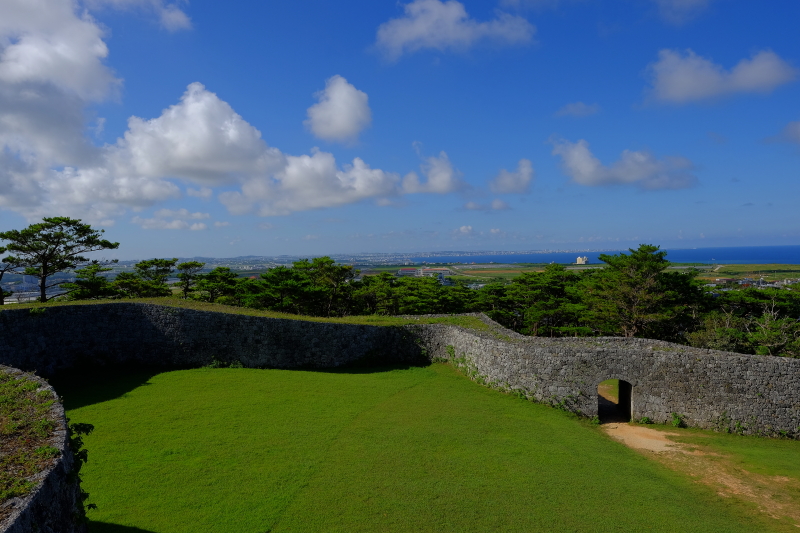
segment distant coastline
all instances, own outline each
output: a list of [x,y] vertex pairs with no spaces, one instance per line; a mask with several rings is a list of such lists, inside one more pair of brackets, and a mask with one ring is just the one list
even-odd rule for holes
[[[253,255],[223,258],[205,257],[187,257],[180,260],[195,260],[207,263],[207,267],[218,266],[229,266],[235,269],[248,269],[269,268],[279,265],[291,266],[292,262],[302,259],[327,255],[340,263],[359,265],[388,265],[450,263],[495,263],[508,264],[531,263],[541,264],[550,262],[566,264],[574,263],[578,256],[587,256],[589,263],[599,263],[599,254],[627,253],[629,249],[598,249],[576,248],[574,249],[514,251],[456,251],[332,254],[321,253],[315,254],[263,256]],[[800,245],[785,246],[718,247],[677,249],[665,248],[668,260],[677,263],[726,264],[800,264]],[[116,268],[125,269],[144,258],[120,261]]]

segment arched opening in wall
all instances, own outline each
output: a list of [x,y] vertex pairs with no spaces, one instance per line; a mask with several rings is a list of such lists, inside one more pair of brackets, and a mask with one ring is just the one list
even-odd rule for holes
[[601,423],[614,422],[629,422],[631,419],[631,397],[632,385],[626,381],[617,379],[610,379],[601,382],[598,386],[598,416]]

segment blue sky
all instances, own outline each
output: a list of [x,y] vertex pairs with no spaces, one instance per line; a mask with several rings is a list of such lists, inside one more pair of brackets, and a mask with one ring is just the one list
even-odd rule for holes
[[558,0],[319,2],[171,2],[164,0],[2,0],[0,12],[0,228],[18,228],[47,216],[72,216],[106,229],[106,236],[121,243],[119,258],[260,255],[455,250],[613,249],[652,243],[674,248],[718,246],[797,244],[800,232],[800,42],[797,37],[800,2],[773,2],[767,8],[741,0]]

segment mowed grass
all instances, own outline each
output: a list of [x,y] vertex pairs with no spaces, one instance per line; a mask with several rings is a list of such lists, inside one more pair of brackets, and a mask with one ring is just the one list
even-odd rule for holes
[[73,421],[93,423],[97,430],[85,439],[90,458],[83,471],[84,486],[99,509],[90,512],[90,532],[257,532],[326,531],[352,532],[469,531],[568,532],[624,531],[703,532],[769,531],[770,526],[753,510],[691,481],[607,438],[598,428],[568,414],[478,386],[444,363],[424,367],[326,372],[242,369],[200,369],[153,373],[143,370],[63,376],[54,382]]

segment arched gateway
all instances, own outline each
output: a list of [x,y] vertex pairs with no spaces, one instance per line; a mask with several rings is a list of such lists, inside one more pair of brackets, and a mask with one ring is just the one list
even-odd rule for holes
[[598,409],[598,417],[601,423],[614,422],[630,422],[633,410],[632,401],[632,386],[628,381],[617,379],[609,379],[601,382],[597,387]]
[[737,428],[749,433],[800,437],[800,359],[739,354],[693,348],[661,341],[633,338],[530,338],[508,330],[480,314],[471,315],[484,323],[482,328],[467,328],[440,323],[412,323],[397,327],[313,322],[231,314],[129,302],[88,305],[44,307],[34,313],[24,308],[0,310],[0,363],[49,375],[77,364],[102,365],[116,363],[183,368],[208,365],[215,359],[260,368],[329,368],[366,360],[382,364],[415,363],[426,360],[450,360],[487,385],[519,392],[530,398],[591,417],[599,416],[598,384],[610,378],[623,380],[617,408],[626,407],[621,416],[667,423],[676,412],[691,426],[710,428]]

